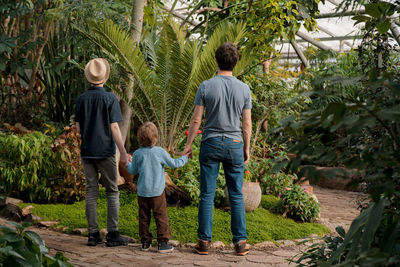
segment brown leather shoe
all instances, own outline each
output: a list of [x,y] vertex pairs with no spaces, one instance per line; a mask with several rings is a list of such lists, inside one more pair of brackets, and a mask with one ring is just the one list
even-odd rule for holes
[[235,247],[236,255],[240,256],[244,256],[244,255],[248,254],[249,250],[249,247],[247,243],[247,240],[241,240],[236,243],[235,242]]
[[202,240],[198,240],[198,242],[195,246],[194,248],[197,253],[201,255],[208,255],[208,251],[210,243],[210,241]]

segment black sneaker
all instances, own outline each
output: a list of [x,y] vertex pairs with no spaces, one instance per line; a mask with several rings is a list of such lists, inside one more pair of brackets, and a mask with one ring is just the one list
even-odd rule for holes
[[94,232],[96,233],[89,233],[88,238],[88,240],[87,245],[90,246],[97,246],[95,245],[100,244],[102,243],[102,239],[99,232]]
[[150,247],[151,247],[151,243],[145,242],[143,242],[142,245],[141,250],[144,251],[149,251]]
[[159,243],[158,247],[158,251],[161,253],[165,253],[172,252],[174,249],[175,248],[167,243],[168,242],[163,241]]
[[108,233],[106,237],[106,246],[111,247],[126,245],[130,242],[130,238],[126,237],[120,235],[118,231],[112,231]]
[[210,243],[210,241],[202,240],[198,240],[198,242],[195,246],[194,248],[197,253],[201,255],[208,255],[208,251]]

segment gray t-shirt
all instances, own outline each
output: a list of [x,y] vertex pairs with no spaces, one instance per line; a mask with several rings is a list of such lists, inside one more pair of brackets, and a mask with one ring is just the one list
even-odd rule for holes
[[205,81],[200,85],[195,98],[194,104],[206,107],[205,108],[205,117],[206,121],[203,132],[202,141],[212,137],[218,137],[223,136],[242,141],[241,118],[243,109],[251,109],[251,94],[248,85],[240,81],[235,76],[228,76],[218,75]]

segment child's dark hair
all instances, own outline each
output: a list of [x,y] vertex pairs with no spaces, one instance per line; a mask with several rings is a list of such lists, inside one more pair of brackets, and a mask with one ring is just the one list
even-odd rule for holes
[[226,42],[218,47],[215,53],[215,57],[219,68],[221,70],[225,70],[232,71],[239,59],[239,56],[238,51],[236,47],[233,43],[229,42]]
[[158,130],[154,123],[150,122],[145,122],[144,124],[139,127],[137,135],[140,147],[151,147],[157,144],[158,140]]

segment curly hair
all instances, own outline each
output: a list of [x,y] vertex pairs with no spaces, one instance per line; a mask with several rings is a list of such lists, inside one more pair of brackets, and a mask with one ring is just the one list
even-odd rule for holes
[[215,57],[219,68],[221,70],[226,70],[230,71],[233,70],[239,59],[239,55],[236,45],[231,42],[226,42],[218,47],[215,53]]
[[137,135],[140,147],[151,147],[157,144],[158,140],[158,130],[154,123],[150,122],[145,122],[144,124],[139,127]]

